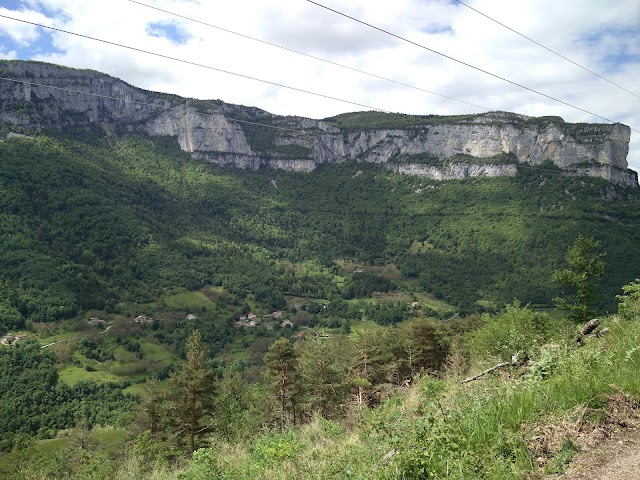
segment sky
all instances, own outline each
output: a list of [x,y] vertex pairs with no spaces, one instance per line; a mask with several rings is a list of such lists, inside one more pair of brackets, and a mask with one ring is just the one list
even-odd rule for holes
[[[202,99],[220,99],[226,102],[259,107],[275,114],[323,118],[368,107],[410,114],[457,114],[499,110],[535,116],[557,115],[569,122],[606,122],[592,115],[511,84],[333,13],[305,0],[170,0],[139,0],[144,3],[191,19],[182,18],[126,0],[0,0],[0,15],[14,17],[244,75],[353,102],[343,102],[301,92],[21,23],[0,17],[0,58],[38,60],[104,72],[146,89]],[[618,87],[538,46],[454,0],[318,0],[322,4],[389,31],[407,39],[600,116],[628,125],[633,129],[628,160],[630,167],[640,171],[640,2],[636,0],[581,0],[574,2],[551,0],[464,0],[466,4],[606,78]],[[411,88],[229,33],[225,29],[416,87]],[[430,94],[425,90],[456,99]]]

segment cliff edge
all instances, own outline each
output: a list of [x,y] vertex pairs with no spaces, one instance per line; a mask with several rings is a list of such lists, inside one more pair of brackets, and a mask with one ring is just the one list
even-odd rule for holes
[[0,125],[18,127],[27,132],[116,125],[132,132],[175,137],[182,150],[197,158],[224,165],[255,169],[265,165],[275,168],[309,172],[321,164],[348,161],[381,163],[400,173],[439,179],[456,179],[471,176],[514,176],[521,167],[552,166],[567,174],[599,177],[624,187],[638,188],[637,173],[629,169],[626,161],[630,137],[630,127],[620,124],[568,124],[558,117],[529,117],[513,113],[501,112],[447,117],[392,114],[377,112],[356,112],[322,120],[273,115],[258,108],[232,105],[219,100],[196,100],[139,89],[113,77],[95,71],[74,69],[38,62],[0,61],[0,76],[11,80],[0,80]]

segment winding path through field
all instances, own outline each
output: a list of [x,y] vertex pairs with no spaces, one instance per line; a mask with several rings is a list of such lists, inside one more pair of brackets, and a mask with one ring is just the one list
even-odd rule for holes
[[[79,336],[70,337],[54,342],[44,345],[39,348],[43,349],[49,347],[53,345],[65,342],[70,340],[80,338],[84,336],[77,335]],[[103,331],[102,331],[98,333],[102,334],[106,333],[109,329],[113,327],[115,325],[110,325]]]

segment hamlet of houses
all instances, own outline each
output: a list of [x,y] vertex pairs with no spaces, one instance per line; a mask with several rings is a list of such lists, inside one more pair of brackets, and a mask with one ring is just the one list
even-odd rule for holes
[[24,333],[15,334],[15,335],[10,332],[0,337],[0,344],[6,345],[10,345],[15,344],[28,339],[28,334]]
[[[248,315],[241,315],[235,323],[236,327],[254,327],[262,324],[265,320],[270,319],[276,320],[283,319],[284,315],[284,311],[275,311],[270,314],[264,315],[258,315],[251,313],[246,314]],[[289,320],[283,320],[281,323],[281,327],[290,326],[288,327],[293,327],[293,323]],[[267,325],[268,330],[272,328],[272,325]]]

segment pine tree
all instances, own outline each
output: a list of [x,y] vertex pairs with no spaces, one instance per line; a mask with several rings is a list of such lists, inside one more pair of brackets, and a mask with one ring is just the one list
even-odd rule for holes
[[267,369],[266,373],[267,379],[272,385],[280,402],[280,419],[281,429],[284,429],[287,423],[287,406],[289,406],[294,425],[297,423],[297,409],[299,401],[300,391],[300,382],[298,370],[298,361],[299,353],[287,338],[280,338],[273,343],[264,357],[264,362]]
[[204,424],[213,415],[215,402],[215,375],[211,368],[207,366],[208,349],[202,341],[198,330],[194,330],[186,344],[186,361],[179,372],[173,374],[170,379],[171,392],[169,406],[170,422],[176,426],[176,434],[180,436],[184,435],[188,436],[190,454],[195,451],[195,437],[209,431],[211,423]]
[[344,406],[348,393],[348,384],[346,378],[347,361],[340,353],[346,349],[342,342],[328,342],[323,339],[308,339],[301,353],[300,362],[300,371],[305,393],[305,405],[308,411],[317,412],[324,418],[330,418],[339,413]]
[[165,432],[163,421],[163,409],[166,393],[160,389],[159,382],[155,379],[151,379],[146,382],[145,392],[143,394],[134,419],[134,431],[137,433],[148,431],[151,437],[155,439],[162,439]]

